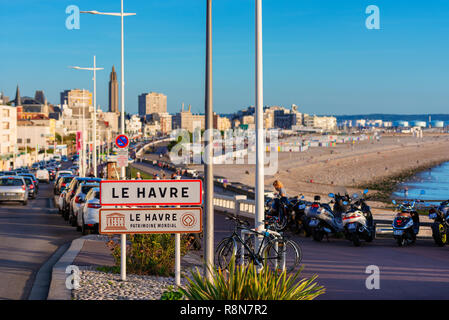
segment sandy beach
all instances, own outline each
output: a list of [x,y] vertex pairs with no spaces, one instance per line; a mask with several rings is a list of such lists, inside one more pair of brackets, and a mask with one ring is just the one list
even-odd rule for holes
[[[399,174],[405,170],[412,169],[433,164],[439,162],[449,161],[449,135],[437,134],[425,134],[421,140],[409,135],[399,134],[382,135],[380,141],[372,140],[361,141],[354,144],[338,144],[334,147],[315,147],[303,152],[280,152],[278,158],[278,173],[272,176],[265,176],[265,184],[266,190],[273,190],[272,183],[277,178],[284,183],[289,196],[303,194],[308,198],[316,194],[326,195],[330,192],[337,192],[343,188],[350,192],[361,191],[355,187]],[[214,175],[226,177],[230,182],[239,182],[247,185],[254,186],[255,180],[255,165],[242,164],[214,165]],[[190,168],[202,171],[203,165],[189,165]]]

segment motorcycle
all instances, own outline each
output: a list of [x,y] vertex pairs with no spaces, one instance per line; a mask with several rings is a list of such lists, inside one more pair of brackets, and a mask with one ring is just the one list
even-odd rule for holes
[[429,218],[434,221],[431,227],[432,229],[432,235],[434,240],[437,245],[441,247],[447,244],[449,233],[449,200],[443,202],[437,207],[432,207],[429,211]]
[[[334,212],[328,203],[320,203],[321,197],[319,196],[314,196],[314,202],[309,206],[305,208],[305,213],[309,220],[309,226],[311,234],[314,240],[320,242],[323,238],[325,234],[328,240],[330,235],[342,232],[344,230],[343,227],[342,216],[340,212]],[[335,198],[335,195],[331,193],[328,197]],[[334,203],[332,199],[330,203]]]
[[394,219],[392,224],[393,228],[393,235],[399,247],[408,244],[412,244],[416,242],[416,237],[419,231],[419,216],[415,208],[417,202],[421,200],[405,201],[401,204],[397,204],[395,200],[391,202],[396,205],[396,210],[398,211]]
[[354,202],[350,204],[350,208],[347,212],[343,214],[343,225],[346,239],[347,239],[353,242],[354,246],[361,246],[361,238],[367,242],[372,242],[375,238],[376,232],[376,228],[372,214],[369,206],[367,205],[363,196],[367,194],[369,190],[365,189],[362,196],[357,193],[353,194],[351,201]]
[[288,200],[285,202],[281,200],[281,197],[278,196],[274,197],[268,197],[265,201],[265,219],[275,218],[273,228],[274,226],[275,231],[283,231],[287,228],[291,214],[291,204]]
[[290,229],[294,232],[299,234],[303,231],[306,237],[311,236],[311,231],[308,222],[308,218],[305,212],[306,208],[312,204],[304,200],[304,196],[300,195],[299,197],[295,197],[288,200],[292,203],[291,217],[290,215],[289,223]]

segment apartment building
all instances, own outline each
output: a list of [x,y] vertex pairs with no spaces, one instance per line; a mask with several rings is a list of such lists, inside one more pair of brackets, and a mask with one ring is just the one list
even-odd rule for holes
[[0,170],[8,170],[13,167],[13,163],[14,152],[16,152],[17,132],[17,109],[14,107],[4,105],[0,105],[0,113],[1,117],[0,130]]

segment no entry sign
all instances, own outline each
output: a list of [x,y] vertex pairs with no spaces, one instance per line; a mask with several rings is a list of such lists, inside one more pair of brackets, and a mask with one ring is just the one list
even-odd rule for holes
[[116,181],[100,181],[100,204],[103,206],[120,206],[124,205],[133,206],[160,205],[201,205],[202,201],[202,180],[118,180]]
[[140,208],[122,209],[101,209],[99,220],[99,232],[102,234],[126,234],[159,233],[198,233],[202,232],[202,212],[201,208],[189,207],[191,208],[158,208],[144,209]]
[[121,149],[123,148],[127,148],[129,145],[129,138],[125,135],[120,135],[116,137],[115,143],[117,147]]

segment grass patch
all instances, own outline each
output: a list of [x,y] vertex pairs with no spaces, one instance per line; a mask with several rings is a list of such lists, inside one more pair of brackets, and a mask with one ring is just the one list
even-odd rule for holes
[[101,266],[96,268],[97,271],[108,273],[119,274],[120,272],[120,266]]

